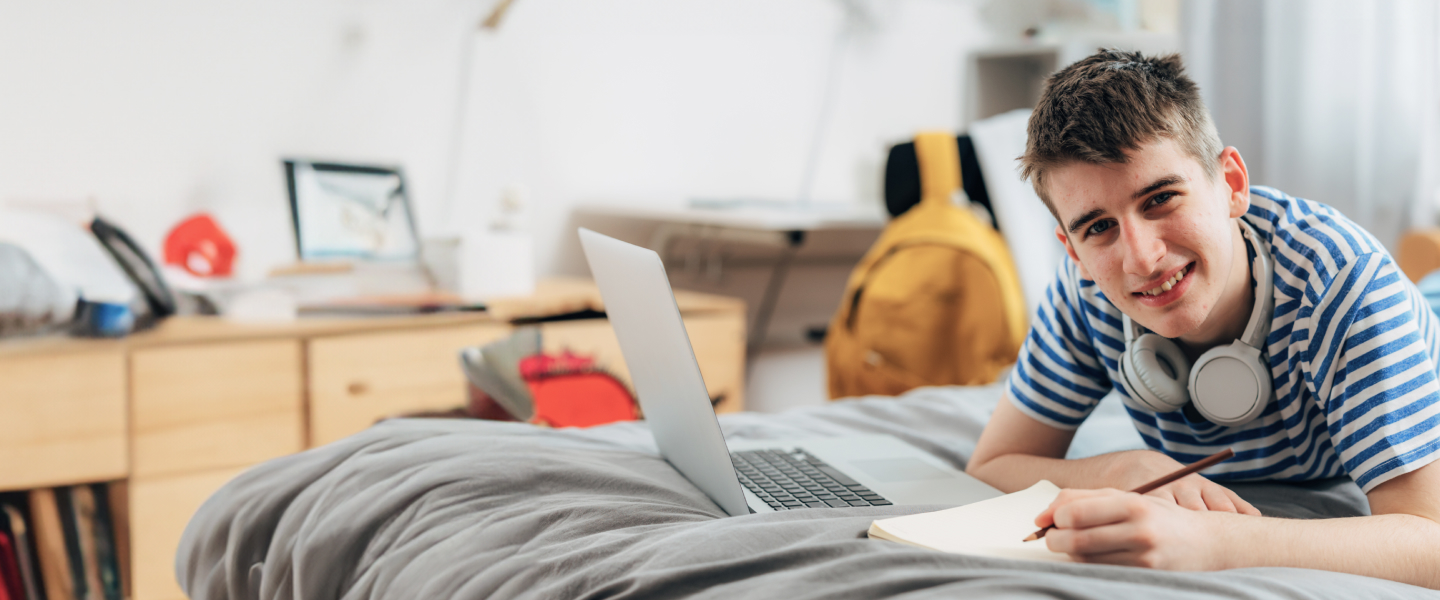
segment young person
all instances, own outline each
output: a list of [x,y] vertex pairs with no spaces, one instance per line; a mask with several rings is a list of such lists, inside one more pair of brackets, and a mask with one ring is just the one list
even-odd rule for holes
[[[1440,326],[1424,299],[1374,237],[1329,206],[1250,184],[1244,160],[1235,148],[1222,146],[1195,84],[1184,75],[1180,59],[1104,50],[1052,75],[1030,120],[1022,171],[1055,217],[1068,257],[1042,303],[1001,402],[981,437],[967,471],[1008,493],[1045,478],[1066,489],[1035,523],[1056,526],[1045,538],[1048,547],[1081,561],[1181,570],[1210,570],[1251,566],[1304,567],[1368,575],[1440,589],[1440,384],[1437,380]],[[1267,518],[1218,481],[1300,481],[1349,475],[1366,495],[1373,516],[1305,521]],[[1112,388],[1117,390],[1149,449],[1064,461],[1074,430]],[[1237,457],[1144,496],[1124,492],[1227,447]]]

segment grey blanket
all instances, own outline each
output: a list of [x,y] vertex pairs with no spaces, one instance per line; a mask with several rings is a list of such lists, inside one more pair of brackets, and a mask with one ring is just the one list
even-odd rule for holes
[[[180,584],[193,599],[466,598],[1056,598],[1110,600],[1134,598],[1433,598],[1440,594],[1384,580],[1302,569],[1259,568],[1210,573],[1178,573],[1093,565],[1038,563],[951,555],[865,538],[872,519],[945,508],[940,506],[815,509],[730,518],[660,458],[643,422],[576,430],[550,430],[510,423],[442,420],[388,421],[337,443],[256,466],[218,491],[192,519],[182,539],[176,563]],[[882,432],[893,434],[962,468],[999,394],[998,387],[921,389],[898,399],[861,399],[774,415],[738,414],[721,418],[728,437],[769,438]],[[1365,499],[1349,480],[1327,480],[1300,486],[1268,484],[1238,485],[1234,488],[1267,515],[1300,518],[1365,515]],[[1133,447],[1138,440],[1116,405],[1107,407],[1081,429],[1072,456]]]

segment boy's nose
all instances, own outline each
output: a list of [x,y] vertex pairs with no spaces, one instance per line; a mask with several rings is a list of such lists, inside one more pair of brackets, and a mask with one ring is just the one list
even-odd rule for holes
[[1125,248],[1124,270],[1129,274],[1145,277],[1153,275],[1161,260],[1165,255],[1165,244],[1152,228],[1142,223],[1134,223],[1128,224],[1122,223],[1120,226]]

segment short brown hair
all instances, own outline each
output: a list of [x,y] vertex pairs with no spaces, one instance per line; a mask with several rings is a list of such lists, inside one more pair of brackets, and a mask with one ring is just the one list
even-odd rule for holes
[[1205,168],[1208,177],[1214,178],[1223,147],[1195,83],[1185,75],[1182,61],[1177,54],[1145,58],[1141,53],[1104,49],[1051,75],[1029,120],[1025,154],[1020,157],[1022,177],[1030,180],[1040,198],[1059,219],[1044,186],[1046,170],[1074,161],[1099,164],[1128,162],[1125,153],[1164,136],[1173,139]]

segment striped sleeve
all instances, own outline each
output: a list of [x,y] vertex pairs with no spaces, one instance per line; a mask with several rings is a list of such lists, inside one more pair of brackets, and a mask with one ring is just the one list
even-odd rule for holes
[[1066,259],[1039,306],[1015,368],[1011,371],[1008,388],[1013,403],[1023,412],[1041,422],[1060,429],[1072,430],[1078,427],[1110,389],[1111,385],[1088,332],[1083,301],[1079,296],[1080,279],[1075,276],[1073,263]]
[[1391,259],[1382,253],[1362,254],[1338,269],[1322,291],[1306,290],[1313,301],[1306,381],[1323,404],[1330,440],[1346,472],[1366,493],[1392,478],[1421,468],[1440,457],[1440,385],[1437,381],[1435,360],[1421,326],[1428,315],[1415,312],[1425,309]]

